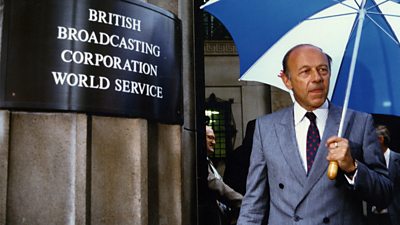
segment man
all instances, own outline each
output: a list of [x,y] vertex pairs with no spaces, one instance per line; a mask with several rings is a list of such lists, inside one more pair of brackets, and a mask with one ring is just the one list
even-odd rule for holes
[[[383,208],[387,206],[391,198],[392,184],[387,176],[387,172],[374,129],[371,116],[367,114],[348,110],[344,125],[344,137],[337,137],[338,130],[342,109],[329,102],[327,98],[330,76],[330,57],[317,47],[306,44],[293,47],[285,56],[283,60],[283,71],[281,77],[286,87],[293,91],[295,101],[294,105],[280,111],[257,118],[246,193],[242,203],[238,225],[268,224],[273,225],[302,224],[313,225],[317,224],[356,225],[362,224],[362,199]],[[335,180],[328,179],[326,173],[330,161],[337,161],[339,168],[339,172]]]
[[[214,194],[216,199],[216,203],[219,208],[221,215],[221,224],[232,224],[236,223],[237,213],[240,209],[241,203],[243,196],[224,183],[222,178],[214,166],[211,160],[207,157],[208,163],[208,175],[207,179],[208,183],[208,187],[213,194]],[[216,142],[215,139],[215,135],[213,130],[210,126],[206,126],[206,138],[207,154],[209,155],[213,153]],[[231,208],[232,212],[229,211]],[[236,212],[236,217],[234,216]]]
[[393,181],[394,187],[393,192],[394,196],[392,201],[388,208],[380,209],[374,206],[368,208],[368,224],[373,225],[396,225],[400,224],[400,154],[390,150],[388,146],[391,140],[389,131],[387,127],[383,125],[379,125],[375,128],[377,133],[379,142],[385,159],[386,165],[389,171],[389,178]]

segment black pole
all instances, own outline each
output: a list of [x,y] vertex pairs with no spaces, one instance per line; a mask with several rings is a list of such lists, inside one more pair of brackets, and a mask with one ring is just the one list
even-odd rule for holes
[[197,133],[196,138],[196,159],[197,169],[196,173],[197,193],[197,225],[207,225],[206,217],[205,213],[208,206],[208,201],[209,197],[207,193],[208,189],[207,184],[207,178],[208,172],[207,168],[205,138],[205,89],[204,66],[204,43],[203,24],[202,20],[204,11],[199,8],[205,2],[202,0],[194,0],[194,24],[193,28],[194,36],[194,60],[195,80],[196,88],[195,86],[196,99],[196,129]]

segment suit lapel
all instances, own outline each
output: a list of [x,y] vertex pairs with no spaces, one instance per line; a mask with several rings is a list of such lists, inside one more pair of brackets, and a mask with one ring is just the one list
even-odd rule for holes
[[326,159],[328,151],[325,145],[328,138],[332,136],[338,135],[338,131],[340,122],[341,113],[341,109],[330,104],[330,106],[324,132],[322,136],[320,145],[315,159],[307,180],[306,184],[304,188],[304,197],[310,192],[311,188],[315,185],[317,181],[321,179],[326,173],[329,163]]
[[277,135],[279,142],[281,151],[284,157],[292,172],[300,184],[301,184],[303,187],[306,179],[306,175],[299,152],[296,137],[294,125],[294,120],[293,107],[289,108],[281,119],[280,123],[275,124],[276,128]]

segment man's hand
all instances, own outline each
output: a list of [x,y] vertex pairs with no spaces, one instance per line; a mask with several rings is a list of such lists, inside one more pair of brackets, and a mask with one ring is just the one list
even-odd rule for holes
[[345,172],[346,174],[350,174],[354,172],[356,168],[355,162],[351,155],[348,139],[342,138],[336,136],[332,136],[327,140],[326,145],[328,149],[328,154],[326,158],[329,161],[337,161],[338,163],[339,168]]

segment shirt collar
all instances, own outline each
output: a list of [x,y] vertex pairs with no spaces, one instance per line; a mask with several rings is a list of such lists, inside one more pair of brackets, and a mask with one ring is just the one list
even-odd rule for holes
[[[326,101],[318,108],[313,111],[312,111],[316,116],[317,120],[316,118],[317,124],[319,120],[321,120],[326,121],[328,114],[329,104],[328,100],[324,100]],[[303,108],[296,100],[294,103],[294,122],[295,126],[303,120],[307,111],[307,110]]]
[[384,157],[386,162],[386,166],[389,167],[390,154],[391,150],[388,148],[384,154]]

